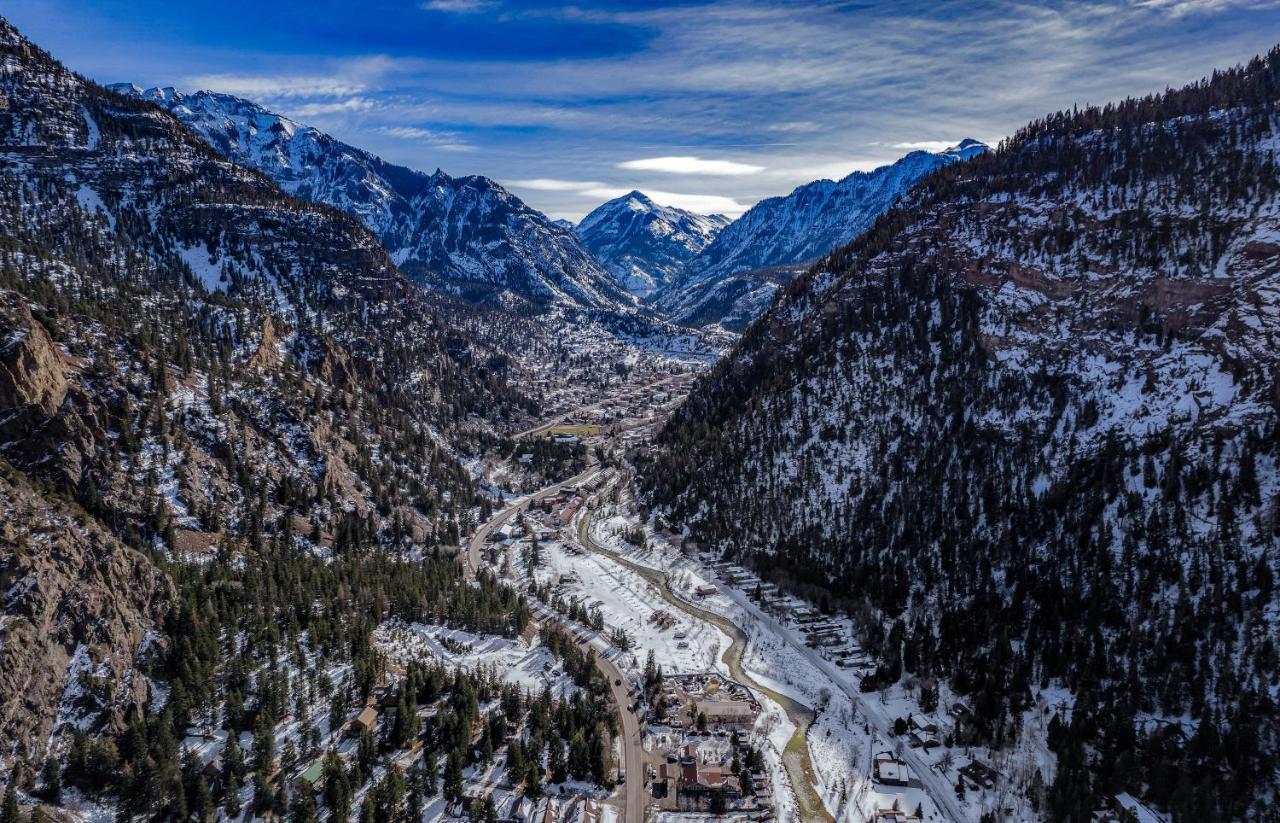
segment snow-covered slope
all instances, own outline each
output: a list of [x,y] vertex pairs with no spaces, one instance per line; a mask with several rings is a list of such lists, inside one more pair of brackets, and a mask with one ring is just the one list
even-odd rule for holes
[[[914,151],[892,164],[867,172],[855,172],[839,181],[819,180],[796,188],[791,194],[763,200],[727,227],[686,265],[685,269],[658,298],[657,303],[674,319],[684,322],[718,322],[721,318],[751,319],[769,304],[759,296],[771,296],[777,284],[772,276],[743,277],[746,273],[810,261],[856,238],[922,177],[944,166],[982,154],[988,147],[968,138],[956,146],[941,152]],[[745,294],[746,302],[707,299],[709,295]],[[736,280],[720,289],[717,281]]]
[[170,111],[229,160],[262,171],[289,194],[344,210],[374,232],[402,271],[430,287],[480,301],[515,298],[536,303],[560,302],[594,309],[630,306],[634,302],[591,257],[572,232],[531,208],[492,180],[478,176],[452,177],[438,170],[431,175],[391,163],[239,97],[204,91],[187,94],[169,87],[144,90],[133,84],[116,84],[110,88],[155,103]]
[[[1280,47],[1262,59],[1182,90],[1101,108],[1054,114],[1029,125],[997,151],[933,173],[854,242],[823,258],[792,283],[678,411],[655,456],[638,455],[642,481],[661,518],[710,549],[746,559],[833,610],[846,609],[880,665],[862,682],[865,689],[946,678],[972,709],[955,722],[954,739],[983,741],[1022,757],[1018,718],[1039,689],[1063,705],[1045,737],[1058,758],[1045,809],[1049,820],[1090,820],[1102,796],[1127,788],[1181,819],[1250,820],[1275,797],[1280,728],[1274,708],[1280,664],[1272,646],[1280,613],[1280,437]],[[1192,779],[1201,764],[1226,763],[1244,786]],[[1232,749],[1239,734],[1253,740],[1242,757]]]
[[667,285],[683,268],[688,261],[705,248],[731,220],[721,215],[702,215],[672,207],[658,205],[638,190],[602,204],[583,219],[574,230],[585,246],[622,286],[639,297],[647,297]]

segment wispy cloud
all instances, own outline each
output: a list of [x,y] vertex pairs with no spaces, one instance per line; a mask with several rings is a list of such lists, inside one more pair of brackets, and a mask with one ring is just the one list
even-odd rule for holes
[[474,152],[477,148],[467,143],[457,134],[450,132],[415,126],[385,126],[378,129],[382,133],[399,139],[422,142],[442,150],[456,152]]
[[[375,16],[350,4],[333,5],[325,31],[351,26],[339,49],[315,28],[298,27],[285,50],[272,38],[246,36],[245,44],[214,49],[202,42],[148,44],[129,67],[109,33],[97,31],[87,17],[42,10],[71,0],[11,0],[71,32],[65,39],[86,46],[60,47],[75,67],[110,74],[101,78],[224,90],[257,100],[401,163],[510,180],[571,183],[523,186],[534,206],[565,215],[588,206],[600,192],[635,188],[750,203],[819,177],[836,178],[887,163],[916,148],[936,150],[967,136],[995,142],[1032,119],[1077,104],[1100,103],[1196,80],[1216,68],[1246,60],[1276,43],[1276,0],[1087,0],[1041,4],[1022,0],[919,0],[804,0],[803,5],[782,0],[616,0],[605,3],[517,3],[494,0],[416,0]],[[304,0],[275,0],[280,15],[299,14]],[[97,52],[98,65],[76,56]]]
[[947,141],[929,140],[913,141],[896,142],[891,144],[893,148],[910,151],[922,150],[932,152],[941,152],[958,144],[960,140]]
[[500,5],[494,0],[429,0],[420,4],[420,8],[424,10],[458,14],[471,14],[490,9]]
[[1174,18],[1195,14],[1207,14],[1226,11],[1234,7],[1249,6],[1263,7],[1268,4],[1259,3],[1254,0],[1200,0],[1135,0],[1135,6],[1161,11]]
[[626,161],[616,164],[616,168],[641,171],[653,171],[671,174],[726,176],[732,176],[756,174],[764,170],[764,166],[725,160],[704,159],[694,156],[664,156]]
[[315,102],[303,103],[290,107],[289,114],[293,117],[302,118],[361,111],[367,111],[373,108],[375,104],[371,100],[360,97],[353,97],[348,99],[323,102]]
[[351,96],[366,90],[366,84],[342,78],[327,76],[203,74],[187,77],[186,82],[189,88],[209,90],[255,99],[271,99],[326,96],[335,97]]
[[565,192],[573,191],[582,192],[602,187],[603,183],[592,181],[580,181],[545,178],[534,178],[532,179],[520,179],[508,181],[510,186],[538,191]]

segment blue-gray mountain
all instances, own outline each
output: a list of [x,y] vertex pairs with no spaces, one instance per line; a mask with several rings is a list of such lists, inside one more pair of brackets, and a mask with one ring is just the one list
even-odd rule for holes
[[479,302],[561,304],[597,309],[627,308],[635,302],[590,255],[571,231],[546,217],[488,178],[477,176],[453,177],[439,170],[429,174],[396,165],[239,97],[204,91],[184,93],[171,88],[142,89],[132,84],[115,84],[111,89],[151,101],[171,112],[222,155],[239,164],[261,171],[288,193],[310,201],[330,205],[358,219],[375,234],[402,271],[425,286]]
[[719,322],[731,328],[742,328],[769,306],[777,289],[819,256],[855,239],[918,181],[935,170],[986,152],[986,145],[968,138],[956,146],[937,153],[914,151],[892,164],[867,172],[855,172],[838,181],[820,180],[796,188],[791,194],[763,200],[718,234],[655,301],[677,321],[701,325]]

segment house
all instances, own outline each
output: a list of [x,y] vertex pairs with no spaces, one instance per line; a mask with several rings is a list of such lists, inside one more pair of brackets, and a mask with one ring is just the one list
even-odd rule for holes
[[960,768],[959,772],[978,786],[989,789],[994,787],[998,774],[995,770],[975,760]]
[[893,786],[909,786],[911,778],[910,767],[904,762],[893,757],[884,755],[875,757],[874,766],[874,777],[877,783]]
[[699,597],[707,597],[716,595],[718,592],[718,588],[714,585],[708,584],[698,586],[695,590],[695,594]]
[[914,815],[909,815],[905,812],[894,809],[888,810],[877,810],[873,815],[871,819],[871,823],[919,823],[920,818]]
[[723,800],[726,808],[741,804],[742,793],[738,777],[725,773],[720,766],[711,766],[701,767],[695,762],[683,762],[680,767],[680,776],[676,791],[677,808],[686,811],[703,811],[711,808],[714,796],[719,795]]
[[211,758],[203,767],[201,773],[211,785],[218,785],[223,775],[223,765],[221,752]]
[[349,729],[351,736],[359,737],[366,733],[373,733],[376,731],[378,722],[378,709],[371,705],[367,705],[361,711],[351,722]]

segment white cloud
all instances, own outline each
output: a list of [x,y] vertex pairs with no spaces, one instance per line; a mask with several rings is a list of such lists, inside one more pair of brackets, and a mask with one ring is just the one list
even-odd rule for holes
[[530,189],[540,191],[547,191],[564,192],[568,191],[583,192],[603,186],[604,184],[591,181],[579,181],[543,178],[508,180],[509,187]]
[[960,141],[927,141],[914,141],[893,143],[892,147],[898,149],[902,149],[910,151],[921,150],[932,152],[940,152],[957,145]]
[[366,111],[374,108],[374,103],[368,99],[357,97],[344,100],[339,100],[328,102],[312,102],[290,107],[289,112],[292,117],[307,117],[356,111]]
[[327,76],[203,74],[186,78],[188,87],[221,92],[253,99],[258,98],[268,99],[302,97],[349,97],[365,90],[365,83],[344,78]]
[[449,132],[411,126],[387,126],[379,129],[379,131],[390,136],[406,140],[426,143],[437,149],[454,152],[467,152],[476,151],[475,147],[467,143],[456,134]]
[[721,176],[749,175],[758,173],[764,170],[764,166],[721,160],[710,160],[692,156],[664,156],[626,161],[616,164],[617,168],[630,170],[653,171],[675,174],[695,174]]
[[469,14],[482,11],[497,5],[494,0],[430,0],[419,5],[424,10],[460,14]]
[[1134,5],[1163,12],[1176,19],[1189,14],[1220,12],[1237,5],[1243,5],[1237,0],[1135,0]]

